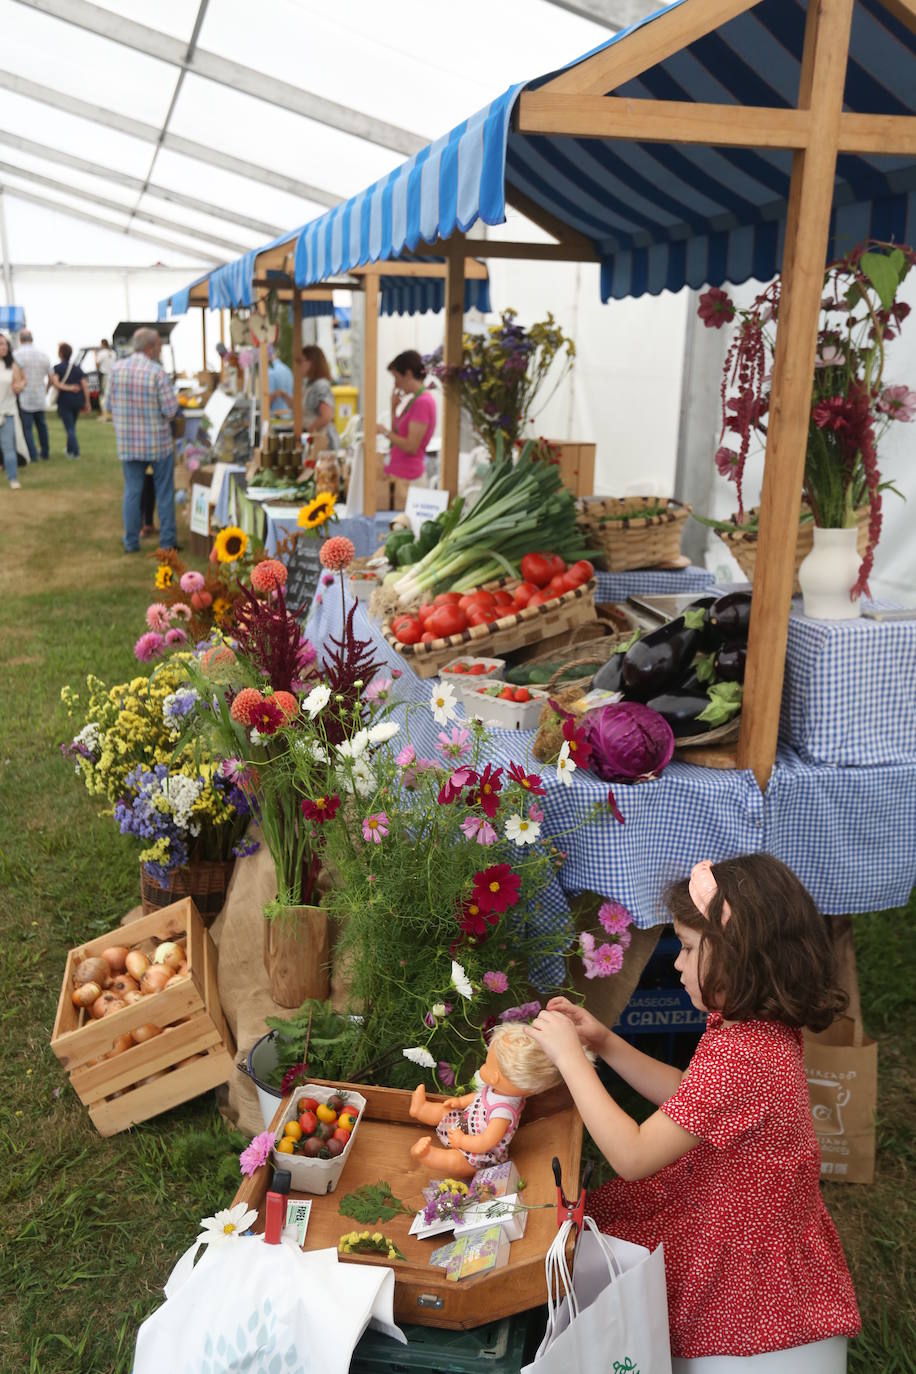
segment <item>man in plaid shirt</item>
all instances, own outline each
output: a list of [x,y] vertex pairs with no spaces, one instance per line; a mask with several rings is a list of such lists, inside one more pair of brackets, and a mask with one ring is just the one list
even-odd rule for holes
[[133,334],[131,355],[114,363],[110,371],[109,406],[114,423],[119,457],[122,462],[124,477],[123,515],[125,552],[139,552],[143,481],[147,464],[152,467],[160,525],[160,546],[165,549],[177,547],[174,501],[174,446],[170,423],[178,409],[178,399],[168,376],[158,361],[161,350],[161,339],[155,328],[141,327]]

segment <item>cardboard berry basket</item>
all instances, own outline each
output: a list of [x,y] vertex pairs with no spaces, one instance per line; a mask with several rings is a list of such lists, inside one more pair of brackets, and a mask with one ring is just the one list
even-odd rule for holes
[[537,728],[542,708],[548,700],[549,692],[535,687],[527,688],[530,698],[527,702],[511,701],[477,690],[481,688],[505,688],[505,682],[493,680],[478,680],[475,687],[467,687],[463,696],[465,713],[469,719],[476,718],[493,727],[506,730],[533,730]]
[[[529,1099],[511,1147],[511,1159],[526,1184],[520,1198],[529,1208],[524,1236],[511,1244],[507,1266],[456,1282],[428,1261],[443,1237],[422,1240],[408,1233],[413,1215],[400,1215],[367,1226],[393,1239],[406,1258],[392,1262],[378,1254],[341,1254],[339,1262],[388,1266],[395,1276],[394,1314],[396,1322],[463,1330],[534,1308],[546,1300],[545,1255],[557,1232],[557,1191],[551,1167],[552,1156],[559,1159],[565,1188],[574,1193],[578,1189],[583,1125],[566,1087],[562,1084]],[[308,1252],[336,1246],[342,1234],[368,1227],[339,1210],[346,1196],[364,1186],[387,1180],[394,1195],[410,1205],[422,1206],[422,1188],[435,1174],[417,1166],[410,1156],[410,1147],[431,1130],[409,1117],[410,1091],[368,1085],[324,1083],[329,1093],[338,1089],[365,1098],[366,1106],[360,1117],[360,1138],[348,1165],[345,1186],[325,1195],[313,1196],[304,1249]],[[273,1174],[270,1162],[243,1181],[233,1201],[260,1211],[253,1229],[262,1232],[264,1199]],[[277,1133],[304,1089],[296,1088],[278,1107],[269,1129]],[[280,1155],[284,1169],[294,1156]],[[290,1197],[301,1195],[294,1180]]]
[[293,1190],[311,1194],[326,1194],[334,1191],[353,1148],[367,1103],[364,1096],[352,1089],[340,1090],[324,1084],[308,1083],[295,1089],[276,1134],[279,1139],[287,1122],[299,1119],[296,1105],[301,1097],[312,1097],[323,1103],[338,1092],[360,1110],[350,1137],[340,1155],[326,1160],[281,1152],[274,1148],[272,1152],[274,1167],[289,1169]]
[[[461,655],[480,657],[500,657],[509,652],[564,633],[596,618],[595,605],[596,580],[592,578],[585,584],[535,608],[526,607],[486,625],[472,627],[459,633],[424,644],[404,645],[396,638],[387,619],[383,626],[383,635],[389,645],[400,654],[419,677],[428,678],[439,673],[443,665]],[[517,582],[503,582],[496,585],[511,589]]]
[[[71,1084],[101,1135],[110,1136],[182,1103],[229,1080],[233,1072],[235,1046],[221,1009],[217,987],[217,951],[191,898],[186,898],[77,947],[68,953],[51,1042],[52,1051],[69,1074]],[[74,969],[83,958],[97,956],[113,945],[135,946],[179,939],[186,941],[188,974],[172,981],[164,988],[97,1021],[72,1003]],[[114,1038],[149,1024],[160,1026],[162,1033],[112,1056]]]

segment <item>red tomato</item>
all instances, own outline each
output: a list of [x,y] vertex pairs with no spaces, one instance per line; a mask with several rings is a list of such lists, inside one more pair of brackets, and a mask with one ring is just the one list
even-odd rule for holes
[[431,615],[426,627],[433,631],[437,636],[444,637],[460,633],[467,628],[468,622],[466,613],[457,604],[441,604]]
[[469,609],[467,613],[467,622],[469,627],[475,627],[489,623],[489,613],[483,608],[476,606]]
[[472,605],[476,605],[484,607],[490,607],[496,604],[495,596],[490,592],[484,589],[480,589],[470,594],[470,600]]
[[530,598],[538,589],[533,583],[525,581],[519,584],[515,589],[513,594],[513,598],[516,604],[522,606],[527,605]]
[[393,617],[391,625],[392,630],[396,632],[399,625],[411,621],[415,618],[410,615],[402,613]]
[[552,553],[547,555],[550,562],[553,575],[560,575],[566,572],[566,563],[558,554]]
[[423,630],[419,620],[409,618],[399,621],[394,631],[395,636],[403,645],[413,645],[420,641]]
[[302,1131],[304,1136],[311,1136],[314,1132],[317,1125],[317,1118],[313,1110],[305,1110],[299,1116],[298,1123]]
[[532,595],[527,604],[527,609],[535,608],[544,605],[548,598],[544,593],[539,591]]
[[594,566],[590,561],[583,559],[573,564],[568,571],[567,576],[575,575],[579,580],[579,586],[591,579],[594,575]]
[[513,595],[506,591],[501,589],[494,594],[494,600],[496,605],[502,608],[511,609],[514,607],[515,603]]
[[523,557],[520,564],[522,576],[526,582],[532,583],[539,588],[546,586],[554,572],[549,556],[541,553],[529,553]]
[[334,1132],[332,1138],[340,1141],[344,1146],[350,1140],[351,1131],[338,1126],[338,1127]]
[[314,1112],[319,1104],[318,1100],[311,1097],[302,1097],[298,1103],[298,1110],[300,1114],[307,1111]]
[[508,686],[499,692],[499,698],[508,701],[514,701],[515,697],[515,693],[513,688]]
[[436,609],[435,603],[422,603],[417,613],[417,617],[424,625]]
[[482,676],[488,672],[486,665],[482,663],[471,664],[468,670],[470,675]]
[[570,586],[566,579],[565,575],[560,574],[552,577],[545,589],[545,594],[550,598],[561,595],[570,590]]
[[518,687],[513,694],[513,701],[520,703],[529,702],[531,699],[531,694],[527,687]]
[[432,643],[439,637],[430,630],[424,630],[420,637],[419,643]]
[[459,605],[461,598],[460,594],[455,592],[444,592],[435,596],[433,604],[436,606],[449,605]]

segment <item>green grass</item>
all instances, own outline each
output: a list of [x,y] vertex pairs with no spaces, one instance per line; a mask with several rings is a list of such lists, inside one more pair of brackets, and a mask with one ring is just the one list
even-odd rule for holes
[[[194,1234],[197,1220],[230,1200],[237,1182],[237,1152],[244,1142],[222,1123],[211,1094],[110,1140],[99,1138],[48,1046],[67,948],[113,927],[138,899],[137,853],[89,799],[58,747],[72,732],[58,693],[63,682],[79,687],[90,670],[109,682],[125,680],[136,668],[131,650],[152,592],[152,563],[145,557],[125,557],[120,546],[121,481],[111,429],[94,420],[80,420],[81,463],[64,462],[62,428],[52,416],[53,462],[26,469],[20,494],[0,488],[0,1010],[6,1052],[0,1126],[4,1163],[0,1193],[4,1238],[0,1266],[0,1369],[49,1374],[127,1374],[138,1324],[161,1302],[161,1283]],[[855,927],[866,1027],[879,1041],[878,1179],[872,1188],[827,1184],[825,1192],[853,1270],[866,1329],[850,1354],[851,1374],[916,1372],[916,1312],[905,1274],[913,1268],[914,1207],[909,1186],[914,1163],[914,1119],[911,1066],[916,1056],[916,1025],[911,972],[916,962],[916,901],[907,910],[858,917]]]

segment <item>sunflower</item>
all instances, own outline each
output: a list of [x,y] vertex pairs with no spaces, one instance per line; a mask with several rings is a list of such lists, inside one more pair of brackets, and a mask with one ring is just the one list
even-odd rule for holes
[[298,528],[313,529],[324,523],[333,516],[335,508],[335,498],[330,492],[321,492],[300,510],[297,519]]
[[166,563],[160,563],[157,568],[155,576],[155,585],[157,589],[162,590],[170,586],[174,580],[174,576],[172,568]]
[[212,612],[215,619],[220,621],[231,609],[231,602],[224,597],[217,597],[214,601],[212,607]]
[[248,544],[248,537],[243,530],[237,527],[226,527],[220,531],[215,540],[215,550],[218,561],[224,563],[235,562],[244,555]]

